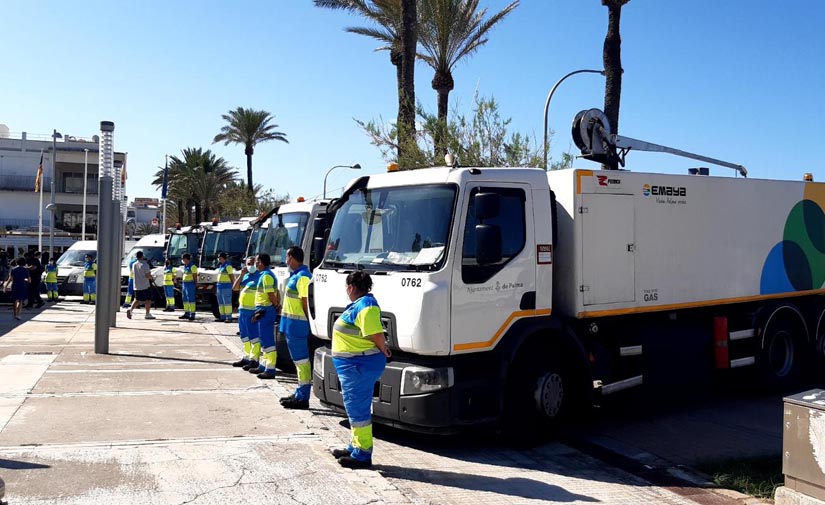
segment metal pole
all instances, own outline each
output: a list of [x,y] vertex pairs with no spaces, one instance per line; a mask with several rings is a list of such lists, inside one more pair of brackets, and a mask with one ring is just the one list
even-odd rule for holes
[[55,128],[53,131],[53,145],[52,168],[51,191],[50,203],[51,207],[50,214],[49,241],[49,251],[50,257],[54,257],[54,238],[55,216],[55,193],[54,180],[56,176],[56,154],[57,156],[56,144],[57,132]]
[[120,309],[120,269],[123,245],[122,220],[118,219],[120,216],[120,202],[112,199],[109,203],[111,214],[114,217],[113,230],[112,234],[114,239],[113,249],[113,261],[108,265],[111,296],[104,302],[109,305],[110,315],[109,326],[114,329],[117,325],[116,322],[117,314]]
[[548,170],[548,114],[550,102],[554,93],[560,84],[569,77],[581,73],[597,73],[604,76],[605,72],[602,70],[595,70],[583,69],[571,72],[559,79],[552,88],[547,97],[544,108],[544,143],[543,147],[544,151],[544,169]]
[[86,219],[87,197],[88,161],[88,155],[89,149],[84,147],[84,178],[83,193],[82,216],[82,221],[81,240],[86,240]]
[[111,264],[116,261],[116,256],[114,234],[116,217],[113,213],[112,197],[113,181],[113,140],[114,122],[102,121],[100,125],[99,167],[100,173],[98,199],[98,283],[97,298],[102,302],[97,304],[95,316],[95,354],[107,354],[109,350],[109,328],[112,315],[110,299],[112,299]]
[[323,199],[326,199],[326,186],[327,178],[330,173],[333,169],[341,167],[345,167],[353,169],[359,169],[361,168],[360,164],[357,163],[353,165],[337,165],[330,168],[327,172],[324,178],[323,189]]
[[[42,251],[43,217],[43,193],[44,179],[42,171],[40,175],[39,200],[38,227],[38,251]],[[41,148],[41,161],[43,157],[43,151]],[[42,164],[39,168],[39,171],[42,170]]]
[[165,233],[167,228],[166,224],[167,212],[168,188],[168,153],[165,156],[165,174],[167,186],[166,185],[167,193],[167,198],[162,198],[162,222],[159,228],[158,233]]

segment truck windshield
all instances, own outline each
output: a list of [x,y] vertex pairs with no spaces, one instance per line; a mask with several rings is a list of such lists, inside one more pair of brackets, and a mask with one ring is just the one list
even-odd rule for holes
[[124,258],[121,267],[128,267],[128,263],[135,257],[137,252],[140,251],[144,252],[144,257],[147,261],[150,267],[164,266],[164,247],[152,247],[148,246],[146,247],[133,247]]
[[330,234],[327,253],[323,265],[332,268],[353,268],[364,267],[381,270],[429,270],[437,268],[443,262],[455,205],[456,189],[451,185],[434,185],[430,186],[366,189],[353,193],[336,214]]
[[167,257],[173,266],[180,266],[182,263],[181,259],[183,254],[188,253],[191,255],[193,260],[197,260],[197,256],[200,234],[191,233],[177,234],[173,233],[169,239]]
[[271,262],[272,266],[286,266],[286,252],[289,247],[296,246],[300,247],[302,242],[309,218],[309,214],[304,212],[291,212],[272,216],[272,220],[262,241],[258,252],[268,253],[271,258]]
[[265,235],[266,230],[258,225],[251,230],[249,240],[247,251],[247,256],[256,256],[260,251],[261,253],[260,247],[262,240]]
[[85,257],[88,253],[93,259],[96,258],[97,250],[90,250],[70,249],[61,255],[56,262],[57,267],[82,266],[85,264]]
[[224,231],[208,231],[205,236],[200,267],[210,269],[217,268],[218,263],[217,259],[220,252],[225,252],[227,255],[227,261],[235,268],[241,268],[242,263],[247,243],[247,232],[242,230],[228,230]]

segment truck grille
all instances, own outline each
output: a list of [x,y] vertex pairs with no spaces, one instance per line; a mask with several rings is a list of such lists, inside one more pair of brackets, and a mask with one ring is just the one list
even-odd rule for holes
[[[385,340],[390,349],[398,349],[395,319],[393,314],[384,312],[382,310],[381,321],[384,332]],[[330,313],[330,317],[328,323],[328,334],[331,339],[332,333],[332,329],[336,320],[343,314],[343,310],[332,310]]]

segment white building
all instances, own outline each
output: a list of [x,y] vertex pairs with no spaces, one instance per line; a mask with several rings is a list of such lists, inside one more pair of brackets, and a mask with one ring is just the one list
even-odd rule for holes
[[[36,236],[38,229],[38,210],[40,195],[34,192],[37,171],[42,152],[43,160],[43,211],[44,249],[48,242],[48,231],[51,224],[51,212],[44,208],[51,202],[51,185],[54,181],[55,208],[54,215],[55,235],[67,235],[57,230],[76,234],[81,232],[84,183],[84,158],[88,152],[87,183],[86,234],[96,234],[97,218],[98,172],[99,158],[97,136],[86,139],[77,138],[70,135],[61,135],[56,142],[57,156],[53,167],[53,148],[52,135],[13,133],[4,125],[0,125],[0,234],[9,231],[29,231]],[[115,161],[121,161],[126,167],[126,153],[115,152]]]

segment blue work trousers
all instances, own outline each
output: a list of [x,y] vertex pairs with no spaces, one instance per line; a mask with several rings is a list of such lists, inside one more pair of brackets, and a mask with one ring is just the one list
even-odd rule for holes
[[352,431],[352,442],[348,448],[353,458],[362,461],[371,460],[373,443],[372,436],[371,409],[374,387],[386,366],[386,357],[381,353],[371,355],[340,358],[332,358],[338,376],[345,407]]

